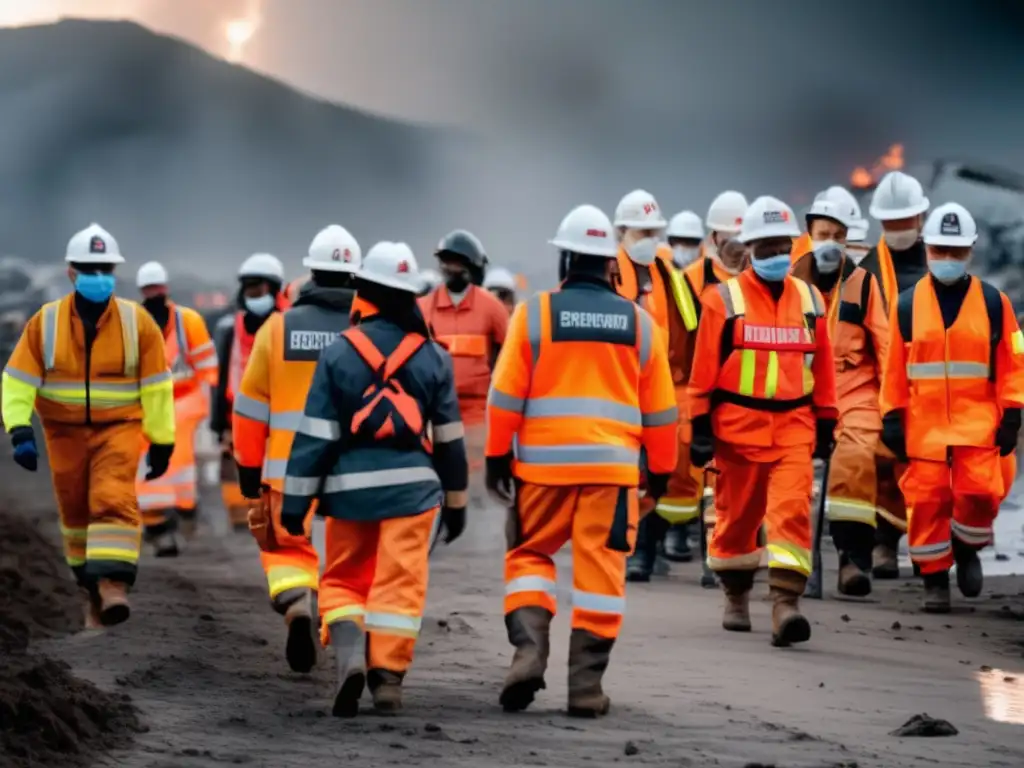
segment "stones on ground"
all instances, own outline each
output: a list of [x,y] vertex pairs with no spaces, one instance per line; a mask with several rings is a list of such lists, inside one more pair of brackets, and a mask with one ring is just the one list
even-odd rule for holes
[[930,716],[925,713],[915,715],[900,727],[890,732],[890,735],[901,737],[937,737],[958,735],[959,731],[948,721]]

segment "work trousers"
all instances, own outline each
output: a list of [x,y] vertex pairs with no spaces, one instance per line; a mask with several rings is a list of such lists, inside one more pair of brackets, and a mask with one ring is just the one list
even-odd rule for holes
[[330,643],[330,626],[344,622],[355,622],[365,628],[367,635],[367,668],[404,674],[411,664],[416,640],[420,630],[428,583],[430,538],[438,507],[417,515],[365,522],[328,518],[326,522],[326,567],[320,581],[319,604],[322,643],[326,646]]
[[911,459],[900,483],[909,508],[908,533],[911,559],[919,566],[922,575],[946,571],[953,565],[952,536],[973,549],[980,549],[992,542],[992,526],[1004,495],[1003,473],[998,448],[954,446],[950,448],[948,462]]
[[[677,464],[670,477],[666,493],[657,503],[655,511],[671,525],[689,523],[696,519],[699,513],[699,505],[704,489],[704,469],[693,467],[690,460],[690,444],[692,440],[692,430],[689,420],[683,415],[680,420],[678,432],[679,450]],[[680,414],[685,414],[687,409],[687,401],[684,388],[677,388],[677,404]]]
[[877,542],[893,549],[897,547],[901,537],[907,530],[907,508],[903,493],[900,488],[900,480],[907,468],[906,463],[897,460],[893,454],[879,441],[876,451],[875,467],[876,471],[876,502]]
[[812,445],[794,446],[783,449],[771,460],[751,460],[739,447],[726,442],[716,444],[715,463],[720,473],[716,480],[715,499],[717,518],[709,544],[708,564],[714,571],[756,570],[761,563],[761,548],[758,541],[758,534],[763,522],[766,526],[769,569],[793,570],[807,577],[811,570],[811,531],[810,508],[813,480]]
[[459,406],[464,428],[464,439],[469,467],[469,500],[471,508],[480,509],[488,503],[485,482],[485,463],[484,452],[486,440],[486,398],[476,397],[459,397]]
[[238,469],[233,454],[233,444],[230,432],[226,436],[226,446],[222,450],[220,466],[221,492],[223,506],[228,515],[230,524],[238,528],[247,526],[248,512],[250,502],[242,494],[239,484]]
[[837,431],[835,450],[831,458],[826,500],[826,513],[831,534],[837,550],[847,554],[863,568],[871,568],[871,550],[875,543],[875,536],[878,478],[876,470],[876,456],[881,429],[868,428],[842,420]]
[[260,560],[267,579],[268,593],[275,610],[282,613],[306,590],[317,591],[319,578],[319,562],[318,555],[308,534],[314,510],[310,511],[307,521],[307,533],[293,537],[281,524],[282,492],[273,489],[268,492],[274,539],[278,546],[271,552],[260,550]]
[[526,606],[540,607],[557,614],[555,554],[571,540],[573,562],[572,627],[606,639],[616,639],[624,616],[626,559],[635,546],[639,512],[637,489],[615,486],[547,486],[519,483],[516,492],[516,507],[510,511],[505,562],[505,614]]
[[43,428],[60,520],[65,558],[80,585],[91,589],[99,579],[107,579],[131,586],[135,582],[141,543],[141,520],[136,498],[135,477],[140,447],[143,441],[140,421],[127,421],[87,426],[81,425],[47,424]]

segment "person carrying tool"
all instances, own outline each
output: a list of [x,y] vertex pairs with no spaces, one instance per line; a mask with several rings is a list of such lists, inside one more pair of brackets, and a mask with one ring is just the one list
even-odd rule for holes
[[147,480],[157,479],[166,472],[174,450],[175,426],[173,387],[160,328],[138,304],[113,296],[116,266],[125,262],[114,237],[94,223],[69,239],[65,259],[74,291],[63,298],[44,305],[29,321],[2,375],[2,419],[14,447],[14,461],[29,471],[37,471],[38,452],[31,420],[35,409],[42,423],[61,526],[65,558],[83,595],[86,629],[119,624],[129,618],[128,591],[135,583],[143,529],[136,496],[135,479],[141,441],[149,441]]
[[668,244],[672,249],[672,261],[676,268],[682,270],[700,258],[701,254],[701,244],[705,238],[705,234],[702,222],[699,216],[692,211],[685,210],[672,217],[666,230],[666,236]]
[[506,711],[523,711],[545,685],[550,625],[556,610],[554,555],[571,540],[574,588],[569,658],[568,714],[592,718],[607,713],[611,702],[602,690],[602,679],[622,623],[625,599],[626,556],[632,551],[639,514],[638,492],[640,453],[647,452],[647,491],[655,500],[663,494],[677,461],[677,408],[666,348],[650,315],[640,306],[615,294],[618,246],[608,216],[586,204],[567,214],[551,243],[560,251],[559,290],[539,293],[515,308],[507,341],[497,365],[488,403],[487,488],[509,511],[505,565],[505,625],[515,652],[499,701]]
[[153,547],[157,557],[172,557],[178,554],[177,532],[180,525],[187,535],[194,533],[197,514],[197,469],[195,451],[195,434],[209,413],[209,399],[203,387],[216,385],[217,367],[216,352],[205,322],[199,312],[171,301],[168,292],[169,274],[160,262],[152,261],[142,265],[137,272],[136,283],[142,297],[142,305],[162,330],[167,361],[172,375],[175,403],[175,449],[166,473],[156,480],[145,480],[149,469],[145,461],[140,462],[136,483],[139,506],[144,526],[144,537]]
[[[892,171],[882,178],[872,196],[869,212],[882,226],[883,234],[877,245],[869,251],[860,264],[879,281],[886,310],[889,315],[899,294],[915,286],[928,272],[925,248],[920,238],[925,216],[930,204],[918,180],[900,171]],[[895,579],[899,577],[898,555],[899,541],[907,530],[907,508],[898,483],[907,466],[896,460],[885,445],[881,443],[876,464],[877,488],[877,515],[876,544],[873,554],[873,575],[875,579]]]
[[839,555],[838,591],[843,595],[864,596],[871,592],[872,549],[875,541],[876,511],[876,479],[875,462],[881,429],[879,394],[888,349],[889,325],[877,280],[870,273],[854,264],[845,251],[849,231],[859,223],[856,209],[847,203],[837,203],[822,196],[812,205],[806,216],[807,231],[811,237],[811,251],[793,264],[791,275],[816,286],[824,298],[835,358],[839,424],[827,483],[826,504],[829,529]]
[[949,569],[955,562],[958,590],[967,598],[981,593],[983,574],[977,551],[992,542],[992,526],[1005,493],[1000,457],[1009,456],[1016,448],[1024,403],[1024,339],[1007,295],[968,272],[978,228],[971,214],[960,204],[947,203],[933,210],[923,228],[929,274],[911,289],[900,294],[892,317],[892,335],[882,392],[883,440],[896,457],[909,463],[899,482],[911,512],[908,532],[911,558],[919,568],[925,585],[924,611],[943,614],[950,611]]
[[441,347],[430,341],[429,331],[415,300],[421,286],[414,255],[406,244],[382,242],[369,249],[355,286],[369,313],[321,353],[288,461],[281,517],[282,526],[294,537],[307,533],[311,504],[317,499],[317,514],[326,517],[326,562],[319,593],[322,641],[334,648],[338,686],[333,706],[334,716],[356,716],[364,686],[368,683],[376,710],[387,715],[402,709],[402,681],[411,663],[425,603],[432,528],[439,510],[449,544],[461,535],[466,523],[468,468],[451,358]]
[[285,658],[293,671],[307,673],[315,666],[316,648],[313,632],[313,595],[318,588],[319,564],[317,553],[307,535],[293,536],[283,528],[280,520],[286,467],[294,436],[303,418],[303,409],[319,355],[350,325],[349,316],[354,296],[355,276],[361,264],[361,249],[351,234],[339,225],[330,225],[316,235],[302,264],[311,272],[289,310],[273,314],[257,332],[247,366],[233,402],[232,431],[241,495],[250,501],[249,526],[261,549],[260,560],[266,576],[271,607],[283,617],[288,630]]
[[482,286],[488,290],[500,300],[510,316],[516,305],[516,277],[508,270],[501,267],[488,267]]
[[721,581],[726,597],[723,626],[728,631],[750,631],[749,596],[761,556],[757,530],[766,522],[772,616],[772,645],[784,646],[809,640],[812,628],[797,604],[811,570],[810,502],[813,482],[812,458],[827,459],[833,448],[837,413],[834,357],[823,299],[817,289],[789,275],[791,240],[800,234],[792,209],[780,200],[765,196],[754,201],[744,216],[739,237],[750,250],[752,269],[706,293],[698,334],[689,395],[693,433],[691,452],[693,465],[703,467],[713,459],[720,473],[714,494],[718,517],[709,546],[709,563]]
[[288,303],[282,294],[284,272],[282,263],[270,253],[256,253],[241,263],[238,273],[239,288],[236,299],[237,311],[221,320],[215,329],[214,338],[219,363],[217,384],[211,394],[210,428],[217,437],[222,449],[221,474],[221,488],[223,503],[228,513],[230,523],[237,529],[248,528],[249,502],[241,495],[233,451],[231,424],[233,403],[251,353],[256,333],[272,313],[286,310]]

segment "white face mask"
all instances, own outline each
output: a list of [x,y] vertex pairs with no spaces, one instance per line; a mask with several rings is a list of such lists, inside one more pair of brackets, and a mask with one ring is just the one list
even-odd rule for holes
[[818,270],[821,274],[831,274],[839,269],[844,253],[844,246],[833,240],[827,240],[823,241],[812,241],[813,253]]
[[244,301],[247,310],[253,314],[260,317],[268,315],[275,305],[275,297],[270,294],[266,294],[258,297],[246,297]]
[[888,231],[884,232],[884,238],[891,251],[904,251],[909,249],[918,241],[920,233],[918,229],[914,228],[913,229],[897,231]]
[[698,258],[700,251],[699,247],[690,246],[677,245],[673,247],[673,261],[676,267],[682,269],[692,263]]
[[630,258],[634,263],[645,266],[651,265],[655,260],[657,245],[657,241],[653,238],[642,238],[634,243],[626,249]]

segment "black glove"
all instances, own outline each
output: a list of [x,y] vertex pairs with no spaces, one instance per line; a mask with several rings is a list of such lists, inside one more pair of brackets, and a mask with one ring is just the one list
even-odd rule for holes
[[881,441],[895,456],[899,461],[906,461],[907,457],[906,450],[906,440],[903,428],[903,410],[895,410],[888,413],[883,417]]
[[1019,434],[1021,427],[1021,410],[1017,408],[1012,408],[1004,411],[1003,415],[996,433],[996,444],[999,448],[1000,456],[1009,456],[1017,447]]
[[514,500],[514,486],[512,468],[513,455],[511,452],[503,456],[497,457],[486,457],[485,484],[488,491],[507,507],[511,506]]
[[144,478],[148,481],[153,480],[160,477],[166,473],[174,448],[173,444],[167,445],[154,443],[150,445],[147,457],[147,462],[149,470]]
[[17,464],[29,471],[36,472],[38,465],[38,451],[35,440],[33,428],[29,426],[20,426],[11,430],[10,434],[12,445],[14,449],[14,459]]
[[262,480],[260,467],[245,467],[237,464],[239,486],[241,493],[244,498],[255,500],[261,498],[261,486]]
[[306,532],[305,525],[306,515],[286,514],[283,509],[280,516],[282,526],[291,536],[305,536]]
[[832,418],[818,418],[816,424],[816,441],[813,458],[823,460],[828,459],[832,454],[836,445],[835,431],[837,426],[837,420]]
[[714,456],[714,437],[712,432],[711,417],[709,413],[695,417],[691,422],[692,436],[690,448],[690,460],[693,467],[702,468],[711,462]]
[[648,472],[646,478],[647,494],[656,501],[665,495],[671,475],[667,474],[654,473]]
[[445,531],[443,539],[445,544],[449,544],[456,540],[464,531],[466,524],[466,507],[457,507],[442,506],[440,514],[441,516],[441,524]]

